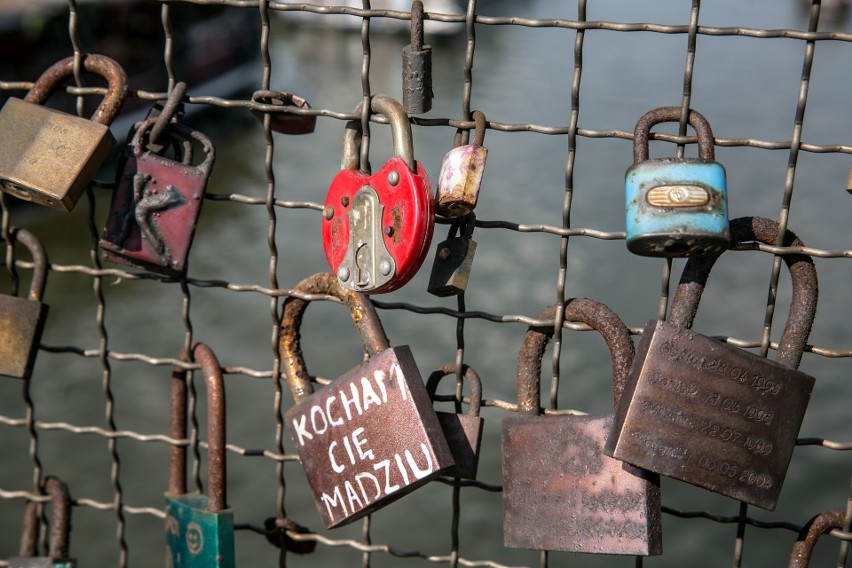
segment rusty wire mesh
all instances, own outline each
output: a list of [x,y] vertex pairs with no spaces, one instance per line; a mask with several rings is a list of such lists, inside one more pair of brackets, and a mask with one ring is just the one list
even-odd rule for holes
[[[269,358],[249,366],[236,364],[226,355],[220,356],[229,390],[240,389],[247,379],[258,379],[267,394],[249,408],[229,408],[230,420],[245,420],[264,413],[272,423],[262,439],[233,442],[228,445],[230,462],[239,473],[232,485],[249,484],[263,486],[263,507],[244,501],[239,490],[232,492],[231,505],[236,514],[238,560],[253,549],[252,561],[262,557],[268,564],[277,558],[281,565],[321,564],[326,565],[395,565],[427,561],[455,566],[501,566],[525,564],[552,565],[579,565],[586,560],[569,555],[529,553],[523,560],[508,559],[498,532],[477,533],[476,523],[501,516],[499,471],[485,472],[480,481],[464,482],[444,477],[432,486],[449,487],[449,491],[434,490],[426,504],[444,515],[444,525],[417,519],[423,512],[406,506],[409,497],[344,532],[316,530],[301,534],[292,533],[293,539],[317,541],[317,553],[305,556],[280,553],[265,542],[264,516],[288,517],[315,530],[318,523],[311,508],[301,510],[292,504],[302,476],[283,426],[283,412],[292,403],[286,384],[280,379],[277,346],[277,322],[282,298],[293,293],[289,287],[309,272],[280,253],[282,228],[295,216],[306,216],[318,223],[322,196],[307,201],[291,200],[291,185],[286,176],[276,175],[275,162],[286,159],[289,146],[308,143],[299,139],[274,137],[267,122],[262,133],[264,151],[262,169],[267,182],[265,194],[259,187],[242,188],[214,187],[206,199],[233,210],[246,206],[265,211],[265,218],[254,218],[253,238],[263,241],[265,235],[268,276],[249,281],[223,269],[221,277],[214,268],[206,271],[210,278],[197,277],[191,268],[187,278],[173,281],[102,265],[97,250],[100,226],[98,205],[108,202],[111,183],[102,179],[89,189],[72,220],[64,225],[84,251],[88,246],[87,258],[78,263],[51,262],[51,275],[70,287],[91,287],[89,305],[97,328],[96,342],[76,344],[71,336],[56,344],[48,340],[40,346],[42,360],[49,353],[60,361],[57,365],[73,367],[73,363],[61,362],[81,358],[97,362],[97,371],[87,373],[85,381],[99,384],[103,417],[92,416],[66,421],[67,410],[39,411],[47,403],[47,395],[62,397],[63,390],[39,391],[37,397],[30,392],[43,382],[64,379],[60,376],[44,377],[37,363],[32,381],[23,382],[23,397],[16,394],[18,382],[2,388],[9,412],[0,416],[4,437],[19,437],[19,452],[1,457],[4,464],[26,462],[30,477],[20,474],[22,468],[3,468],[16,475],[4,475],[0,493],[0,516],[4,533],[16,534],[25,500],[47,500],[39,491],[46,474],[62,474],[63,464],[75,461],[75,444],[105,444],[109,459],[96,463],[109,469],[108,480],[92,466],[91,476],[100,475],[100,488],[89,495],[71,487],[75,508],[74,557],[95,559],[94,564],[128,566],[160,564],[162,556],[157,541],[164,516],[162,498],[134,495],[125,488],[125,479],[147,467],[133,456],[153,445],[162,457],[172,443],[191,446],[195,458],[193,475],[199,487],[206,444],[200,440],[199,425],[204,418],[194,418],[189,440],[170,439],[165,421],[129,421],[139,425],[139,431],[126,427],[122,416],[133,403],[131,399],[119,404],[113,394],[121,382],[154,376],[167,378],[171,365],[196,368],[170,355],[205,337],[205,329],[194,322],[210,320],[201,312],[238,296],[253,295],[268,301]],[[490,93],[485,89],[475,97],[474,88],[481,79],[476,77],[474,61],[478,51],[477,33],[493,29],[505,34],[505,28],[557,32],[567,66],[566,114],[550,117],[546,123],[505,121],[504,117],[488,115],[489,141],[498,131],[520,147],[533,137],[568,148],[565,162],[551,165],[557,171],[565,171],[562,188],[550,188],[550,201],[543,206],[551,210],[558,206],[561,211],[561,224],[527,223],[515,219],[512,208],[503,208],[504,216],[492,217],[479,213],[476,238],[482,244],[499,235],[503,244],[525,233],[539,234],[550,243],[558,241],[558,254],[547,257],[551,272],[533,276],[522,269],[504,274],[519,286],[527,286],[534,277],[549,282],[546,303],[561,302],[578,294],[577,286],[572,286],[571,252],[584,241],[610,242],[606,246],[623,248],[624,232],[603,227],[595,218],[572,214],[574,199],[583,189],[575,186],[575,173],[584,159],[581,140],[632,140],[632,123],[625,123],[621,129],[599,129],[594,123],[581,127],[582,82],[587,41],[595,34],[619,33],[672,35],[678,38],[678,51],[685,62],[682,72],[682,93],[676,93],[684,110],[693,106],[694,79],[701,40],[747,38],[756,42],[790,42],[802,61],[800,78],[790,95],[794,103],[784,128],[792,130],[789,139],[731,138],[716,130],[716,143],[719,148],[750,149],[787,155],[782,183],[772,184],[773,214],[784,228],[791,214],[798,167],[803,153],[826,155],[846,167],[852,146],[828,140],[808,140],[803,136],[811,77],[819,44],[837,45],[847,58],[852,34],[839,31],[820,31],[820,1],[810,5],[804,29],[774,29],[741,26],[721,27],[701,25],[701,1],[681,2],[671,19],[679,23],[627,23],[611,20],[588,20],[585,0],[572,4],[573,15],[542,19],[526,18],[522,2],[511,6],[509,15],[491,16],[487,5],[468,0],[465,13],[449,14],[428,11],[425,18],[464,27],[463,51],[452,54],[462,78],[461,97],[452,104],[459,109],[450,116],[412,117],[416,137],[430,129],[442,131],[446,139],[457,127],[472,128],[471,111],[486,104]],[[646,565],[678,565],[710,558],[710,550],[726,549],[722,556],[733,561],[733,565],[772,565],[748,554],[749,544],[768,538],[772,547],[788,549],[802,525],[811,517],[825,508],[822,501],[801,494],[797,506],[782,508],[774,513],[757,512],[742,504],[733,512],[729,501],[711,500],[703,510],[681,510],[666,498],[668,486],[664,485],[665,530],[681,536],[690,534],[695,546],[680,549],[682,556],[673,558],[665,552],[662,557],[643,560]],[[560,311],[556,322],[539,322],[532,317],[539,309],[517,314],[485,309],[466,310],[466,298],[476,297],[477,287],[472,287],[465,295],[459,296],[455,307],[446,307],[420,291],[384,298],[373,298],[382,315],[415,336],[408,326],[415,327],[428,318],[427,332],[438,329],[454,338],[455,347],[445,351],[448,358],[478,366],[478,361],[469,357],[467,347],[486,326],[502,326],[510,329],[511,345],[500,344],[496,349],[514,353],[528,324],[554,324],[555,330],[548,412],[558,412],[557,393],[561,381],[563,396],[578,385],[566,380],[559,367],[565,367],[577,353],[563,349],[563,334],[586,330],[585,326],[562,323]],[[352,103],[376,93],[371,87],[372,65],[371,27],[384,20],[408,20],[409,12],[371,9],[370,0],[364,0],[361,8],[247,0],[150,0],[161,8],[162,40],[161,45],[133,45],[134,49],[161,52],[169,90],[180,80],[173,65],[173,37],[181,31],[174,28],[171,15],[180,3],[254,12],[260,24],[256,42],[263,68],[253,88],[269,89],[279,64],[269,49],[270,34],[279,26],[275,13],[310,13],[319,18],[343,14],[361,18],[360,90],[348,93]],[[776,296],[783,295],[783,284],[779,284],[782,263],[779,255],[804,252],[816,258],[821,276],[824,269],[841,281],[822,296],[819,313],[828,310],[843,311],[848,305],[841,280],[846,276],[844,260],[852,255],[849,245],[829,243],[820,247],[788,248],[760,244],[742,248],[756,249],[774,258],[768,280],[769,287],[760,339],[737,339],[722,329],[728,342],[739,347],[758,349],[763,356],[776,346],[771,337]],[[825,539],[840,549],[837,566],[846,566],[852,501],[847,498],[850,466],[844,455],[852,446],[852,441],[826,439],[811,430],[797,442],[799,446],[815,446],[820,452],[803,453],[801,448],[794,454],[793,463],[806,461],[797,474],[806,478],[796,487],[815,488],[832,472],[848,479],[842,487],[833,480],[831,507],[848,511],[845,531],[834,531]],[[106,313],[113,309],[124,312],[109,300],[109,289],[118,280],[133,284],[133,296],[119,301],[136,303],[137,309],[145,311],[144,302],[156,302],[163,290],[178,291],[178,296],[168,298],[177,307],[161,325],[180,329],[182,340],[167,347],[155,342],[130,348],[121,341],[118,324],[107,324]],[[805,367],[821,368],[830,364],[836,377],[847,375],[852,349],[847,342],[848,327],[823,331],[815,337],[830,341],[808,345]],[[493,433],[499,430],[499,418],[515,410],[514,373],[506,368],[500,377],[483,376],[485,428]],[[192,92],[186,101],[191,105],[210,106],[222,113],[242,113],[256,105],[248,98],[225,99],[205,93]],[[389,524],[399,523],[416,536],[439,532],[444,541],[427,549],[402,545],[386,536]],[[80,40],[79,30],[88,24],[79,15],[77,1],[68,0],[69,54],[82,54],[89,48]],[[662,287],[650,291],[659,297],[658,307],[647,317],[665,317],[672,278],[678,278],[672,262],[662,262]],[[341,131],[344,120],[360,118],[345,108],[323,108],[317,104],[310,113]],[[11,198],[2,197],[2,234],[7,236],[11,226],[27,226],[26,220],[9,202]],[[695,139],[687,135],[685,120],[680,121],[678,134],[655,133],[655,140],[677,144],[679,156]],[[33,267],[28,259],[16,258],[11,247],[5,247],[5,264],[14,281]],[[103,93],[102,89],[87,87],[81,76],[76,77],[78,87],[69,87],[68,92],[81,98]],[[7,81],[0,84],[5,94],[20,95],[32,83]],[[167,93],[133,89],[131,96],[149,102],[164,99]],[[474,505],[484,511],[467,518],[470,491],[486,496]],[[365,114],[361,117],[365,134],[383,127],[382,120],[372,120]],[[714,88],[705,87],[704,97],[726,97],[726,85]],[[848,398],[848,386],[837,380],[831,397]],[[164,491],[164,470],[157,473],[153,494]],[[88,548],[95,541],[100,541],[101,553],[90,558]],[[809,244],[807,226],[795,226],[796,232]],[[59,432],[65,437],[46,445],[42,439]],[[643,321],[626,320],[635,334],[641,329]],[[836,241],[842,243],[846,226],[835,227]],[[0,550],[0,566],[16,551]],[[832,415],[841,429],[849,414]],[[214,301],[199,299],[209,290],[217,292]],[[843,179],[837,179],[835,192],[843,193]],[[166,381],[152,380],[156,388],[166,389]],[[679,548],[664,535],[665,547]],[[494,444],[500,439],[491,435],[484,444]],[[618,203],[620,196],[617,190],[608,195]],[[810,414],[825,412],[812,404]],[[494,306],[477,298],[477,306]],[[195,390],[191,392],[191,408],[195,408]],[[496,182],[483,193],[496,192]],[[516,70],[507,64],[505,71],[509,75]],[[369,145],[365,143],[361,151],[368,156]],[[44,415],[61,417],[49,420],[37,417]],[[445,224],[438,224],[436,240]],[[483,450],[499,454],[499,447]],[[617,171],[627,164],[620,162],[614,166]],[[286,45],[287,33],[278,36]],[[848,73],[848,69],[838,68],[833,72]],[[102,541],[110,540],[107,553]],[[765,273],[759,285],[766,287]],[[137,538],[136,531],[150,535]],[[490,160],[502,159],[494,153]],[[204,247],[203,238],[195,246]],[[599,247],[594,254],[605,254]],[[271,405],[268,394],[275,394]],[[495,393],[510,393],[501,398]],[[821,388],[819,375],[816,390]],[[459,387],[455,398],[462,396]],[[725,256],[741,255],[738,251]],[[291,163],[286,168],[300,167]],[[517,106],[523,110],[523,100]]]

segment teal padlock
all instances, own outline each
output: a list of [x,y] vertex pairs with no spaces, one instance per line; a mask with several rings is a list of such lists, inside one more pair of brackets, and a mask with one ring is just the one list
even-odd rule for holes
[[[201,342],[192,346],[192,356],[200,365],[207,393],[208,435],[208,496],[186,492],[186,446],[172,445],[170,453],[169,489],[166,495],[166,566],[170,568],[199,567],[233,568],[235,564],[234,530],[233,515],[227,504],[226,485],[226,449],[225,390],[219,362],[211,349]],[[177,366],[173,369],[171,389],[170,436],[175,439],[186,439],[187,422],[186,369]],[[181,359],[187,361],[188,357],[182,355]]]
[[67,485],[56,477],[48,476],[44,488],[51,499],[50,534],[48,556],[44,557],[38,557],[39,527],[38,510],[40,505],[34,501],[29,502],[25,508],[25,512],[19,556],[10,558],[8,564],[10,568],[76,568],[76,561],[69,558],[69,541],[71,525],[70,519],[71,511],[71,500]]

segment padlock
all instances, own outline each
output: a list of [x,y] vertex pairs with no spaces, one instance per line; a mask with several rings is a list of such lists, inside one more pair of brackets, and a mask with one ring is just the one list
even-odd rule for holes
[[390,347],[374,307],[366,296],[341,287],[332,273],[320,273],[300,281],[293,289],[304,294],[326,294],[337,298],[347,306],[361,334],[369,359],[315,393],[302,358],[299,326],[309,301],[292,296],[285,299],[280,328],[280,359],[296,404],[285,412],[285,419],[325,528],[338,527],[372,513],[445,472],[454,465],[452,455],[410,350],[409,346]]
[[157,119],[148,119],[139,123],[129,147],[127,159],[117,178],[117,188],[113,197],[103,236],[99,243],[104,260],[174,277],[186,272],[188,256],[195,232],[215,155],[214,147],[209,138],[200,132],[176,123],[168,123],[164,135],[173,140],[187,143],[198,142],[203,147],[204,159],[199,165],[192,165],[192,152],[184,152],[182,163],[153,152],[146,147],[146,137],[155,124]]
[[403,75],[402,79],[403,103],[406,112],[413,114],[421,114],[427,112],[431,109],[433,96],[432,83],[432,56],[431,46],[424,44],[423,4],[421,0],[413,0],[411,7],[410,34],[410,44],[403,48],[402,71]]
[[29,250],[34,266],[29,293],[26,298],[6,295],[0,295],[0,375],[27,380],[31,374],[48,311],[48,306],[42,302],[47,276],[47,268],[48,262],[46,252],[40,240],[29,230],[10,228],[10,238],[22,244]]
[[[440,425],[449,445],[455,464],[452,468],[446,474],[464,479],[476,479],[484,420],[480,416],[480,410],[482,395],[481,379],[471,366],[463,365],[463,376],[470,388],[469,409],[467,414],[459,414],[444,412],[436,412]],[[431,399],[436,400],[437,385],[443,377],[450,374],[455,375],[457,369],[455,363],[446,363],[431,374],[427,381],[426,388]]]
[[[165,563],[170,568],[197,566],[235,567],[234,527],[233,514],[227,503],[226,462],[226,417],[225,388],[219,362],[211,349],[203,343],[195,343],[192,348],[192,356],[200,365],[207,393],[207,428],[208,458],[207,497],[198,493],[187,493],[186,474],[186,462],[187,446],[174,444],[170,449],[169,488],[165,496],[167,503],[165,513],[166,548]],[[185,440],[187,428],[186,369],[175,365],[172,375],[170,399],[170,436],[177,440]],[[188,362],[187,354],[181,354],[180,359]]]
[[[470,213],[466,218],[458,220],[452,224],[447,239],[437,246],[435,260],[433,264],[427,291],[432,294],[440,297],[457,295],[465,291],[469,280],[473,260],[477,244],[471,237],[475,224],[475,213]],[[460,224],[464,224],[464,234],[457,235]]]
[[70,558],[71,500],[67,485],[59,479],[53,476],[48,476],[45,481],[44,489],[50,497],[51,508],[50,521],[50,536],[48,546],[48,557],[38,557],[39,529],[39,503],[30,501],[26,504],[19,556],[10,558],[8,564],[10,568],[76,568],[76,560]]
[[487,121],[484,114],[479,111],[473,111],[472,116],[475,123],[474,143],[462,145],[462,133],[459,129],[454,138],[454,148],[444,156],[437,184],[437,192],[435,200],[436,212],[447,217],[460,217],[472,212],[477,203],[488,151],[483,145]]
[[21,199],[65,211],[71,211],[115,144],[115,140],[108,128],[118,114],[127,96],[127,75],[118,63],[103,55],[83,54],[82,67],[85,71],[101,75],[108,80],[107,94],[89,120],[42,106],[63,81],[73,76],[74,68],[74,57],[69,57],[54,64],[40,76],[23,100],[10,97],[0,111],[0,140],[4,141],[0,151],[0,189]]
[[[617,411],[615,426],[607,444],[607,453],[615,458],[769,510],[774,511],[815,380],[812,376],[797,370],[815,315],[818,292],[817,275],[811,258],[802,254],[782,256],[791,274],[792,288],[791,307],[774,362],[690,330],[700,297],[716,257],[690,258],[685,267],[666,321],[651,321],[645,326],[625,392]],[[731,220],[732,243],[737,244],[753,240],[775,246],[779,228],[777,222],[757,216]],[[787,231],[783,246],[805,246],[792,232]]]
[[[315,129],[317,119],[316,115],[297,114],[292,112],[266,112],[251,108],[251,114],[263,125],[265,115],[270,114],[270,128],[275,132],[291,135],[298,135],[312,133]],[[253,93],[252,102],[277,106],[294,106],[300,109],[311,109],[310,105],[303,97],[285,92],[270,90],[258,90]]]
[[[511,548],[645,556],[661,554],[661,508],[658,476],[603,455],[603,447],[613,422],[613,415],[595,416],[540,416],[540,377],[542,356],[554,331],[552,326],[529,328],[518,358],[518,416],[503,418],[502,447],[504,522],[504,545]],[[635,350],[629,330],[616,314],[601,303],[588,299],[573,299],[565,303],[565,321],[582,321],[603,335],[611,353],[614,398],[617,405]],[[554,320],[557,304],[538,314],[537,319]]]
[[[410,280],[423,263],[431,242],[434,226],[434,196],[425,170],[414,158],[410,123],[406,113],[397,101],[384,95],[375,95],[371,101],[371,111],[385,116],[391,124],[395,155],[375,174],[371,175],[358,170],[360,160],[361,122],[356,120],[348,123],[345,133],[342,169],[333,180],[328,191],[323,212],[322,233],[324,249],[329,265],[344,288],[365,293],[380,293],[395,290]],[[354,112],[361,113],[361,103]]]
[[843,530],[845,525],[845,515],[837,511],[826,511],[815,516],[801,529],[792,549],[787,568],[808,568],[813,550],[820,536],[835,529]]
[[688,120],[698,137],[698,158],[668,158],[649,159],[648,141],[651,127],[660,122],[679,121],[681,114],[681,107],[661,107],[648,112],[640,118],[634,130],[633,164],[626,172],[625,180],[627,248],[636,255],[661,257],[684,257],[706,254],[718,254],[729,248],[730,240],[725,168],[715,161],[714,137],[708,121],[696,110],[689,110]]

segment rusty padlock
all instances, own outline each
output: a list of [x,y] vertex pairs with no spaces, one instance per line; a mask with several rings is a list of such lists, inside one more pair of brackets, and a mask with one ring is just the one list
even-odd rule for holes
[[845,515],[837,511],[826,511],[812,518],[801,530],[793,546],[789,560],[788,568],[808,568],[812,552],[820,536],[835,529],[843,529],[845,525]]
[[[685,266],[667,320],[647,322],[607,446],[607,454],[633,464],[769,510],[775,508],[815,380],[812,376],[797,370],[813,322],[818,294],[817,276],[812,259],[804,254],[783,255],[792,279],[792,304],[774,362],[690,330],[700,297],[716,257],[691,258]],[[732,243],[753,241],[776,245],[778,223],[758,216],[731,220]],[[805,246],[793,233],[787,231],[783,246]]]
[[[275,132],[291,135],[298,135],[312,133],[315,129],[317,119],[316,115],[307,115],[284,111],[278,112],[268,112],[251,109],[251,113],[262,125],[266,114],[270,115],[270,127]],[[284,92],[271,90],[258,90],[253,93],[251,101],[276,106],[292,106],[306,110],[311,108],[307,100],[300,96]]]
[[661,107],[645,113],[636,124],[634,133],[633,164],[627,171],[625,177],[626,219],[626,240],[628,249],[635,254],[645,256],[684,257],[703,254],[716,255],[729,248],[729,230],[725,167],[715,161],[714,137],[709,124],[703,115],[694,110],[688,111],[688,122],[694,128],[698,138],[698,158],[670,158],[649,159],[648,141],[651,127],[659,122],[677,122],[681,116],[681,107]]
[[[210,567],[233,568],[235,564],[234,530],[233,513],[227,504],[226,457],[226,411],[225,388],[219,362],[211,349],[203,343],[195,343],[192,348],[193,358],[200,364],[206,389],[207,401],[208,472],[207,483],[208,497],[197,492],[187,493],[186,470],[187,446],[173,444],[170,449],[169,470],[169,484],[166,500],[165,520],[166,542],[165,562],[168,568],[193,567]],[[186,370],[176,365],[172,372],[170,396],[170,436],[177,440],[185,440],[187,429],[187,393]],[[189,357],[183,352],[179,359],[187,362]]]
[[428,482],[454,465],[453,458],[410,350],[407,346],[390,347],[374,307],[366,296],[341,287],[332,273],[320,273],[304,279],[294,289],[304,294],[328,294],[341,300],[348,308],[362,336],[369,359],[315,393],[302,358],[299,329],[308,301],[292,296],[285,300],[280,329],[280,358],[296,404],[285,412],[285,419],[314,497],[317,508],[326,528],[341,526],[371,513]]
[[48,262],[46,252],[40,240],[29,230],[10,228],[10,236],[13,241],[21,243],[29,250],[34,266],[29,293],[26,298],[6,295],[0,295],[0,375],[23,379],[28,379],[31,374],[47,315],[48,306],[42,302],[47,276],[47,268]]
[[109,126],[118,114],[127,96],[127,75],[118,63],[103,55],[83,54],[82,67],[85,71],[101,75],[108,80],[107,94],[93,115],[89,120],[42,106],[63,81],[73,76],[74,68],[74,57],[69,57],[54,64],[40,76],[23,100],[10,97],[0,112],[0,140],[4,141],[0,151],[0,189],[21,199],[65,211],[71,211],[115,144]]
[[[554,330],[550,327],[529,327],[518,359],[518,416],[503,418],[502,449],[504,519],[504,545],[513,548],[611,554],[656,555],[662,552],[659,476],[605,456],[603,448],[613,423],[613,415],[593,416],[540,416],[540,378],[542,357]],[[629,330],[616,314],[601,303],[588,299],[573,299],[565,303],[565,321],[582,321],[603,335],[611,354],[614,401],[618,403],[635,352]],[[552,305],[539,314],[536,319],[555,319],[557,305]]]
[[200,132],[176,123],[168,123],[163,136],[176,141],[190,144],[194,141],[200,144],[204,153],[204,159],[199,165],[192,164],[192,151],[185,152],[181,162],[153,152],[147,146],[147,136],[157,123],[157,119],[148,119],[138,124],[129,148],[126,162],[118,171],[117,184],[103,236],[99,243],[104,260],[170,276],[178,276],[186,271],[188,256],[200,214],[210,174],[215,158],[215,151],[211,140]]
[[9,568],[76,568],[76,560],[70,558],[71,506],[71,500],[67,485],[55,476],[48,476],[45,480],[44,490],[50,497],[51,510],[50,515],[50,536],[48,544],[48,555],[44,557],[38,557],[39,529],[39,503],[30,501],[26,504],[21,540],[19,556],[9,558]]
[[[470,388],[469,405],[469,410],[467,414],[461,414],[442,412],[436,412],[440,424],[449,445],[455,464],[446,474],[465,479],[476,479],[484,420],[480,416],[480,410],[482,395],[482,389],[480,377],[469,365],[463,365],[463,376]],[[431,399],[436,400],[437,385],[444,376],[456,374],[456,363],[446,363],[431,374],[427,381],[426,388]]]
[[[427,290],[431,294],[441,297],[457,295],[465,291],[467,287],[477,244],[472,238],[476,220],[473,212],[466,217],[458,220],[451,225],[447,240],[438,244]],[[463,233],[460,228],[460,224],[464,226]]]
[[[397,289],[410,280],[421,266],[430,246],[434,227],[434,198],[429,180],[421,164],[415,161],[409,119],[400,103],[384,95],[375,95],[371,100],[371,111],[386,116],[391,125],[395,155],[374,175],[359,170],[362,129],[360,121],[350,121],[346,127],[341,171],[335,177],[328,191],[323,212],[322,235],[324,250],[330,267],[344,288],[365,293],[382,293]],[[360,102],[354,111],[360,114],[362,106]]]
[[487,122],[484,114],[478,110],[471,113],[475,124],[474,143],[462,145],[462,129],[458,130],[454,138],[453,149],[444,156],[437,184],[435,203],[437,213],[447,217],[460,217],[472,212],[477,203],[482,181],[488,150],[483,145]]
[[427,112],[431,109],[433,96],[432,83],[432,56],[431,46],[424,44],[423,4],[421,0],[413,0],[411,7],[410,32],[410,44],[403,48],[402,71],[403,75],[402,80],[403,104],[406,111],[411,114],[421,114]]

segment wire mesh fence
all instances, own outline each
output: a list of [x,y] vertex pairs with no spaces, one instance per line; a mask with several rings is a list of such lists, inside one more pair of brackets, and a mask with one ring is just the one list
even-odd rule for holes
[[[478,480],[442,477],[352,526],[323,531],[283,419],[292,402],[278,349],[282,302],[292,296],[313,300],[304,327],[304,358],[321,385],[352,367],[363,355],[356,331],[337,300],[292,289],[303,277],[326,270],[319,228],[326,188],[335,174],[346,121],[362,121],[361,160],[381,164],[391,152],[386,118],[353,109],[377,93],[400,93],[400,51],[406,43],[411,10],[364,0],[356,6],[238,0],[140,1],[127,9],[138,37],[120,33],[109,54],[123,64],[133,58],[154,62],[154,78],[131,74],[127,125],[203,66],[203,58],[239,38],[231,65],[243,69],[244,85],[229,73],[224,81],[191,83],[185,96],[187,121],[214,139],[217,155],[186,277],[169,278],[103,263],[98,246],[113,189],[110,163],[87,189],[74,213],[56,213],[1,197],[6,270],[13,289],[26,289],[34,264],[20,246],[9,245],[13,227],[26,228],[45,241],[49,263],[45,301],[51,308],[31,379],[1,383],[0,566],[16,554],[26,502],[46,502],[45,479],[53,474],[68,483],[73,501],[71,552],[83,564],[131,566],[162,565],[169,449],[189,449],[191,487],[207,490],[207,408],[198,366],[178,356],[198,340],[211,346],[221,362],[227,393],[228,502],[235,515],[237,563],[389,566],[430,563],[469,566],[672,564],[775,566],[787,561],[797,533],[810,518],[827,509],[844,512],[844,523],[819,542],[813,564],[847,566],[850,529],[848,409],[848,259],[852,254],[846,235],[849,112],[845,112],[851,38],[842,8],[826,4],[659,2],[477,2],[425,7],[426,35],[434,51],[434,109],[411,118],[416,156],[433,179],[457,129],[472,130],[474,109],[486,114],[489,155],[474,232],[478,247],[467,292],[445,300],[426,294],[430,261],[450,222],[438,217],[433,244],[422,269],[403,289],[372,297],[392,344],[410,344],[423,376],[448,361],[469,364],[482,376],[484,435]],[[686,110],[699,109],[712,122],[718,159],[728,169],[732,217],[762,215],[796,232],[806,245],[742,244],[720,258],[695,328],[765,357],[775,351],[791,295],[781,258],[801,253],[814,257],[821,287],[817,316],[801,367],[817,380],[778,507],[771,513],[667,478],[662,479],[664,553],[647,559],[514,550],[502,546],[500,419],[517,412],[516,357],[528,325],[553,326],[554,337],[542,378],[545,415],[610,412],[609,353],[586,325],[536,317],[545,306],[588,295],[609,305],[638,337],[647,319],[664,319],[684,261],[636,257],[625,250],[623,172],[630,165],[634,123],[648,109],[667,105],[681,106],[680,124],[654,129],[651,155],[685,155],[697,142],[687,129]],[[40,20],[42,33],[62,38],[59,48],[36,44],[41,69],[63,56],[89,54],[110,25],[108,3],[67,1],[54,20]],[[318,129],[308,136],[284,136],[251,119],[248,110],[281,111],[251,100],[252,91],[273,88],[301,93],[310,101]],[[188,395],[191,418],[187,438],[175,438],[169,428],[169,383],[173,366],[194,371]],[[77,69],[65,96],[83,115],[106,90]],[[12,63],[0,83],[5,96],[22,97],[34,81]],[[470,403],[459,379],[453,395],[441,395],[435,407],[460,411]],[[269,544],[283,533],[290,539],[291,553]],[[213,15],[220,16],[209,30],[198,26]]]

